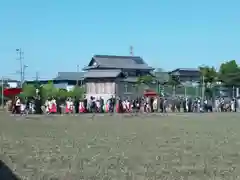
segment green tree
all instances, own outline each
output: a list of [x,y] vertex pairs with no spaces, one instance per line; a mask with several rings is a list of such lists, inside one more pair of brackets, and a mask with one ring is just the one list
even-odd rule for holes
[[181,85],[180,79],[179,76],[175,75],[169,75],[169,79],[167,83],[169,85],[172,87],[172,92],[175,97],[176,91],[176,87],[180,85]]
[[30,84],[24,84],[23,87],[21,95],[21,97],[25,98],[26,97],[32,97],[36,95],[36,89],[34,85]]
[[238,65],[235,60],[231,60],[221,64],[219,71],[219,79],[223,84],[224,86],[228,87],[239,86],[240,84],[240,69]]
[[139,84],[143,84],[141,83],[145,84],[149,84],[153,83],[153,82],[155,79],[155,77],[151,75],[145,75],[143,76],[139,76],[137,82]]
[[68,93],[70,97],[75,98],[75,96],[78,100],[79,99],[83,98],[84,92],[85,94],[84,88],[77,86],[75,86],[72,90],[68,92]]
[[214,89],[215,84],[217,80],[218,74],[215,68],[213,67],[206,66],[203,66],[199,67],[201,74],[201,81],[200,83],[202,87],[203,85],[203,76],[204,78],[205,92],[205,96],[209,97],[213,97]]
[[59,98],[64,99],[68,97],[69,96],[69,92],[65,89],[58,89],[57,95]]
[[206,66],[202,66],[200,67],[199,67],[201,74],[202,78],[204,75],[204,79],[205,83],[215,84],[214,83],[216,82],[218,75],[218,74],[215,68],[213,67]]
[[42,90],[42,95],[43,97],[41,98],[45,99],[50,97],[54,97],[57,96],[58,92],[58,91],[57,87],[56,89],[53,83],[52,82],[48,82],[50,83],[43,85]]

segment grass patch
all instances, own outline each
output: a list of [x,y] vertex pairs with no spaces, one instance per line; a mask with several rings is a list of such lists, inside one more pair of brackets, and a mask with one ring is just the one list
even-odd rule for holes
[[0,159],[4,162],[23,179],[65,179],[69,180],[90,179],[144,179],[197,179],[201,180],[210,179],[236,179],[240,173],[240,135],[239,131],[240,123],[240,115],[232,113],[220,113],[218,114],[196,114],[170,115],[166,117],[155,116],[151,117],[134,117],[130,118],[117,116],[105,116],[97,117],[93,120],[84,116],[75,117],[71,116],[40,118],[29,118],[25,120],[15,120],[16,118],[1,114],[0,123]]

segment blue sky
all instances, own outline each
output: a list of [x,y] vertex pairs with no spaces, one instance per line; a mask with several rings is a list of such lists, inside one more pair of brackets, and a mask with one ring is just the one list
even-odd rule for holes
[[15,49],[21,47],[24,51],[24,62],[29,66],[26,71],[26,75],[27,79],[33,79],[37,70],[42,79],[55,77],[58,71],[77,71],[77,65],[84,67],[90,60],[92,55],[97,54],[129,55],[129,45],[133,46],[135,55],[142,56],[151,66],[163,68],[169,70],[179,67],[186,68],[193,68],[202,64],[218,66],[223,61],[234,59],[240,62],[240,0],[234,0],[144,0],[128,0],[114,1],[106,0],[96,1],[90,0],[86,1],[80,0],[43,0],[39,1],[29,0],[8,0],[0,2],[0,59],[4,66],[0,66],[0,75],[10,77],[19,77],[16,72],[19,68],[19,63],[16,59]]

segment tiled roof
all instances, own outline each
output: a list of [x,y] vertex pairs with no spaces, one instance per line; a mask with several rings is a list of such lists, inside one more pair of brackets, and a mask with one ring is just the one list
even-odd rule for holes
[[192,71],[197,72],[201,71],[197,68],[176,68],[178,69],[174,69],[174,70],[170,72],[181,71],[190,71],[191,72]]
[[[103,68],[108,68],[127,69],[153,69],[153,68],[147,65],[141,57],[137,56],[119,56],[101,55],[94,55],[92,59],[88,66],[93,66]],[[93,64],[93,62],[96,62],[96,65]]]
[[57,77],[53,79],[56,80],[74,80],[72,81],[82,80],[84,77],[85,72],[59,72]]
[[121,72],[121,70],[113,69],[109,70],[90,70],[84,74],[84,78],[103,78],[114,77],[112,78],[119,76]]

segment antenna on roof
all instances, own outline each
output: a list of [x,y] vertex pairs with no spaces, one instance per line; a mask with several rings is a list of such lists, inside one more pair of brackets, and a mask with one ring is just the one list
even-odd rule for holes
[[133,50],[133,46],[130,46],[130,55],[133,56],[134,55]]

